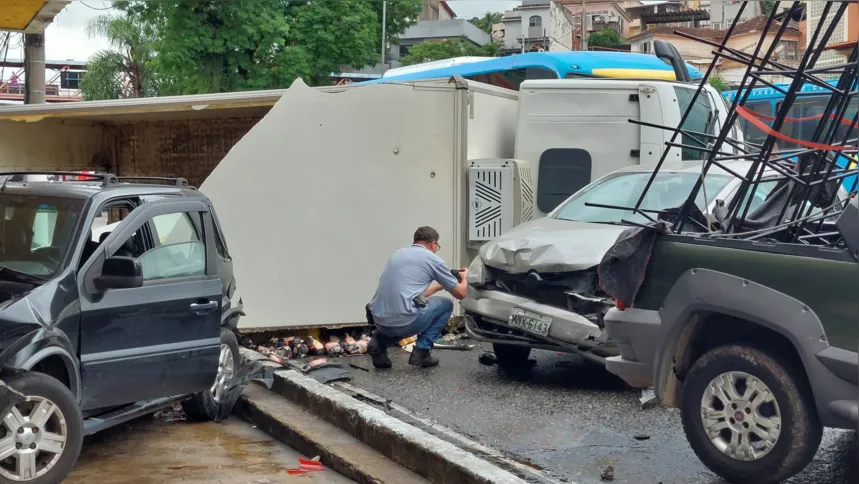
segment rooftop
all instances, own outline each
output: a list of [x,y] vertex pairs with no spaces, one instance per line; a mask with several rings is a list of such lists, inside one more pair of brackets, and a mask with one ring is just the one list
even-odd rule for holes
[[0,0],[0,30],[4,30],[29,33],[43,32],[59,13],[69,4],[72,0]]
[[491,36],[467,20],[463,19],[446,19],[442,20],[420,21],[407,29],[399,37],[400,41],[423,39],[442,38],[450,38],[465,37],[481,46],[491,41]]
[[[657,34],[672,35],[676,32],[680,32],[709,40],[718,41],[722,41],[728,29],[695,28],[664,26],[655,26],[648,29],[628,39],[631,41]],[[749,34],[763,31],[768,19],[767,15],[763,15],[737,25],[731,35],[738,35]],[[800,30],[789,26],[785,31],[785,35],[800,35]],[[778,25],[774,23],[770,28],[769,32],[775,34],[778,30]]]

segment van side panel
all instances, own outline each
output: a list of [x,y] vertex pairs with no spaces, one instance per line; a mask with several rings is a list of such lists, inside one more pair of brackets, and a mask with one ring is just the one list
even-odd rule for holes
[[[640,126],[629,123],[629,119],[639,120],[638,83],[603,81],[589,86],[545,89],[523,87],[520,91],[519,118],[515,157],[531,163],[535,189],[539,194],[539,174],[541,159],[549,148],[554,150],[553,156],[558,157],[558,149],[578,149],[587,151],[590,159],[590,177],[584,180],[585,184],[615,170],[640,163],[638,156],[641,146]],[[584,186],[578,186],[581,176],[576,176],[577,183],[565,183],[571,195]],[[535,215],[544,217],[548,207],[541,207]],[[585,168],[571,165],[570,170],[580,172]]]

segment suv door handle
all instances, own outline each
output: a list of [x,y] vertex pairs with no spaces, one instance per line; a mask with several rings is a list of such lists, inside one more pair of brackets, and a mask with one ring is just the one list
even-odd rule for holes
[[205,302],[197,303],[193,303],[189,306],[191,311],[198,315],[202,315],[207,313],[217,308],[219,304],[215,301],[207,301]]

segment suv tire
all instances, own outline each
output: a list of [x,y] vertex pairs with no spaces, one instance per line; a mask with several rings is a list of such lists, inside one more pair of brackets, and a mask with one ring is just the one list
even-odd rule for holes
[[505,370],[521,370],[526,368],[527,362],[531,352],[530,348],[523,346],[508,345],[496,343],[493,343],[493,350],[499,367]]
[[[699,459],[710,469],[730,482],[762,484],[781,482],[804,469],[815,455],[822,437],[822,429],[811,394],[804,379],[802,369],[790,364],[788,358],[776,358],[758,349],[740,345],[731,345],[714,349],[706,353],[695,362],[685,378],[681,407],[682,422],[687,439]],[[708,416],[706,426],[714,432],[712,441],[705,426],[705,411]],[[732,450],[731,442],[740,442],[739,453]],[[749,446],[742,447],[743,442],[751,442]]]
[[[83,440],[83,418],[75,397],[67,387],[55,378],[41,373],[27,372],[4,381],[11,388],[27,397],[27,401],[14,405],[14,409],[25,418],[25,425],[12,429],[8,417],[0,426],[0,440],[5,439],[11,431],[16,437],[16,455],[8,457],[0,466],[0,483],[19,482],[30,484],[51,484],[63,481],[72,470],[79,457]],[[20,477],[16,480],[4,474],[16,474],[17,459],[32,456],[36,471],[45,473],[34,478]],[[50,411],[46,421],[31,420],[39,408]],[[6,415],[13,413],[13,406],[0,409]],[[65,437],[64,443],[58,443],[57,436]],[[50,447],[58,450],[61,445],[61,450],[56,453],[46,449]],[[26,453],[29,446],[34,453]]]
[[218,374],[212,388],[196,394],[182,402],[182,407],[188,418],[194,421],[208,421],[215,420],[219,413],[219,404],[216,400],[213,391],[216,385],[228,386],[231,382],[233,377],[240,367],[241,359],[237,338],[229,328],[222,328],[220,337],[221,343],[221,355],[219,359],[219,367]]

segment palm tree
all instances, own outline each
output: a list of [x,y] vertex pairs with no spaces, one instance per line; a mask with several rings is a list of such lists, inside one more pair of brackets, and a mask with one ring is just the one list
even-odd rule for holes
[[149,66],[154,54],[153,40],[143,25],[128,17],[115,17],[108,15],[101,15],[91,20],[87,27],[88,37],[105,36],[108,40],[112,48],[96,52],[87,62],[87,72],[79,85],[85,100],[132,98],[156,95],[156,83]]
[[495,24],[500,23],[502,18],[503,14],[499,12],[486,12],[481,18],[474,17],[469,21],[479,28],[487,33],[492,33],[492,26]]

